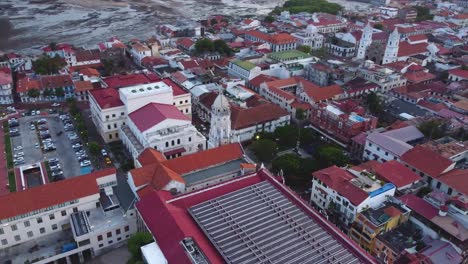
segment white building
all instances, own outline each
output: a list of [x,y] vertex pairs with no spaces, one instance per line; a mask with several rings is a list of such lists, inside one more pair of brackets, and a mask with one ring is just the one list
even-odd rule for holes
[[147,84],[143,84],[117,89],[110,88],[102,89],[96,89],[89,91],[91,115],[93,121],[105,142],[109,142],[119,140],[119,131],[121,127],[127,124],[128,114],[150,103],[159,103],[173,105],[182,113],[191,119],[191,95],[169,79],[165,79],[162,81],[154,82]]
[[[127,240],[136,230],[136,215],[134,209],[124,208],[114,191],[117,184],[116,170],[112,168],[77,177],[39,186],[0,197],[1,204],[0,217],[0,260],[10,260],[14,263],[24,263],[39,259],[39,264],[65,259],[69,260],[69,255],[78,254],[82,263],[84,256],[93,256],[98,255],[105,249],[110,247],[121,246],[123,241]],[[35,246],[38,250],[26,252]]]
[[252,63],[248,61],[235,60],[229,62],[228,71],[228,75],[234,77],[240,78],[244,80],[248,81],[254,78],[260,74],[261,72],[261,68]]
[[407,84],[407,80],[402,73],[393,70],[384,66],[379,65],[369,60],[367,60],[358,70],[358,76],[359,76],[375,84],[379,85],[379,91],[385,93],[394,88],[404,86]]
[[385,50],[383,60],[383,64],[391,63],[397,61],[398,58],[400,38],[400,35],[398,31],[398,27],[395,27],[394,31],[390,34]]
[[11,104],[14,102],[13,99],[12,88],[13,90],[13,80],[11,74],[0,71],[0,104]]
[[299,46],[308,46],[313,50],[319,49],[323,47],[324,41],[324,36],[318,33],[318,30],[316,26],[312,25],[308,25],[305,31],[304,32],[300,32],[292,33],[291,35],[297,39],[297,42]]
[[341,213],[341,219],[345,224],[349,224],[353,222],[357,214],[363,210],[370,207],[375,208],[382,204],[388,198],[385,196],[394,196],[396,188],[393,184],[389,183],[383,185],[378,181],[360,173],[333,166],[328,168],[317,171],[313,173],[312,185],[312,189],[310,201],[320,208],[325,209],[329,208],[330,204],[333,203],[334,209]]
[[221,92],[215,100],[211,107],[211,117],[210,130],[208,144],[208,148],[213,148],[217,147],[221,145],[229,144],[231,140],[231,114],[229,101],[227,99]]
[[141,65],[141,61],[143,58],[151,56],[151,49],[141,43],[136,43],[132,45],[130,50],[129,50],[134,62],[138,65],[142,66]]
[[122,127],[120,131],[120,137],[123,143],[132,155],[134,159],[147,148],[153,148],[159,151],[165,155],[167,159],[173,158],[192,153],[205,149],[206,145],[206,140],[191,123],[191,120],[173,105],[157,103],[149,103],[129,114],[128,125]]

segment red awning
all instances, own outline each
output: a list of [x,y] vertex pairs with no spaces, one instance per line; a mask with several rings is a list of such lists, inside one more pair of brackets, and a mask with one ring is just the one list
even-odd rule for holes
[[186,149],[182,147],[183,148],[178,148],[170,151],[164,152],[164,155],[169,156],[175,154],[186,152]]

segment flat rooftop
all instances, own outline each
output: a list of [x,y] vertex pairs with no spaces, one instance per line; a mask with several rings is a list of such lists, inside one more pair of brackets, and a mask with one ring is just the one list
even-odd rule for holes
[[297,59],[302,59],[311,57],[311,56],[305,53],[298,50],[287,50],[289,51],[284,51],[272,53],[267,56],[270,58],[276,60],[283,61]]
[[308,215],[294,204],[280,191],[267,181],[258,183],[198,204],[189,208],[189,212],[209,239],[214,245],[227,263],[319,263],[323,262],[344,263],[361,263],[360,259],[353,254]]
[[231,174],[235,174],[240,175],[240,168],[241,170],[240,163],[249,163],[243,159],[238,159],[236,160],[230,161],[226,163],[221,164],[199,171],[182,175],[183,179],[186,181],[187,185],[192,185],[206,181],[210,180],[214,177],[218,177],[221,175]]

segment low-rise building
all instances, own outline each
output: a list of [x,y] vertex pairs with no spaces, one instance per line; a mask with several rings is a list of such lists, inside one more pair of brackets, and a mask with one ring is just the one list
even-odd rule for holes
[[187,154],[193,153],[206,148],[206,140],[191,123],[191,119],[185,115],[176,107],[169,104],[153,103],[149,103],[129,113],[127,124],[122,126],[119,131],[121,140],[134,159],[138,157],[144,149],[151,147],[162,152],[168,159]]
[[321,209],[332,209],[339,214],[340,219],[346,226],[355,221],[357,214],[367,208],[378,208],[387,198],[387,196],[393,196],[397,187],[390,183],[382,184],[375,177],[370,177],[366,174],[357,172],[343,168],[333,166],[328,168],[317,171],[313,173],[311,197],[309,201]]
[[261,72],[261,68],[257,66],[253,63],[248,61],[235,60],[229,62],[228,71],[228,75],[233,77],[240,78],[244,80],[248,81],[254,78],[260,74]]
[[0,197],[2,207],[0,211],[0,259],[14,263],[23,263],[27,262],[46,263],[57,261],[69,261],[71,255],[78,254],[81,260],[100,254],[109,248],[122,245],[136,230],[136,215],[131,203],[134,198],[125,199],[116,192],[117,181],[116,176],[116,170],[112,168],[85,175],[43,185],[6,195]]
[[[62,101],[66,99],[74,97],[74,84],[70,75],[49,75],[45,76],[27,76],[22,78],[18,80],[17,85],[16,91],[20,98],[21,102],[26,103],[30,102],[45,101]],[[29,92],[32,90],[33,92]]]
[[363,211],[358,214],[355,220],[351,225],[349,233],[350,238],[353,240],[366,250],[373,253],[375,245],[376,238],[379,234],[384,233],[396,228],[401,224],[409,220],[410,211],[407,207],[398,203],[390,202],[386,202],[376,208],[370,208]]
[[409,220],[394,229],[381,233],[376,237],[372,253],[377,258],[385,263],[391,264],[398,263],[397,261],[403,254],[404,256],[406,250],[410,251],[413,249],[415,249],[418,243],[422,242],[422,230],[418,228],[413,224]]
[[407,81],[402,75],[401,73],[392,70],[384,66],[381,66],[370,61],[366,61],[363,66],[359,68],[358,73],[359,76],[371,82],[375,83],[379,85],[379,91],[384,93],[394,88],[406,85]]
[[151,49],[145,45],[141,43],[136,43],[132,45],[130,50],[129,51],[133,59],[133,60],[136,64],[141,66],[141,62],[143,58],[150,56],[151,56]]
[[9,68],[0,68],[0,104],[12,104],[13,102],[13,92],[12,94],[13,88],[13,80],[11,74],[11,72]]
[[257,30],[247,31],[245,34],[245,39],[255,42],[266,43],[270,45],[270,49],[274,52],[278,52],[283,51],[292,50],[296,49],[297,45],[296,38],[287,33],[279,33],[271,35]]

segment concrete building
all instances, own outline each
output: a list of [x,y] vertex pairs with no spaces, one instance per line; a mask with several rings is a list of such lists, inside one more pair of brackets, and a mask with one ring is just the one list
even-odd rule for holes
[[231,117],[230,105],[228,99],[220,92],[217,97],[213,103],[211,107],[210,132],[209,133],[208,148],[214,148],[223,145],[231,143],[231,122],[230,115]]
[[130,50],[129,51],[133,59],[133,60],[136,64],[141,66],[141,62],[143,58],[151,56],[151,49],[145,45],[141,43],[136,43],[132,45]]
[[12,104],[13,102],[13,92],[12,94],[13,86],[13,80],[9,68],[2,68],[8,70],[3,71],[1,67],[0,69],[0,104]]
[[330,203],[335,211],[339,213],[341,222],[346,226],[355,221],[357,214],[368,208],[376,208],[386,201],[388,196],[393,196],[396,189],[394,185],[390,183],[382,184],[374,177],[370,177],[364,172],[358,172],[348,169],[333,166],[328,168],[317,171],[313,173],[311,198],[310,202],[315,204],[319,209],[330,209]]
[[228,71],[228,75],[233,77],[240,78],[244,80],[248,81],[254,78],[259,75],[261,72],[261,68],[252,63],[248,61],[235,60],[229,62]]
[[121,127],[119,131],[120,138],[127,149],[135,160],[140,155],[143,150],[150,147],[160,151],[169,159],[183,155],[193,153],[206,148],[206,140],[191,123],[191,119],[182,113],[174,106],[169,104],[153,103],[148,103],[138,109],[131,112],[128,116],[127,124]]
[[270,45],[270,49],[274,52],[278,52],[282,51],[293,50],[297,48],[297,42],[295,37],[287,33],[279,33],[271,35],[262,32],[257,30],[247,31],[245,34],[245,39],[255,42],[267,43]]
[[1,202],[0,219],[0,259],[14,263],[36,262],[40,264],[66,260],[70,261],[71,255],[77,256],[81,264],[85,260],[97,255],[109,248],[122,245],[136,230],[136,215],[132,205],[133,196],[124,198],[117,193],[116,169],[112,168],[77,177],[35,187],[0,197]]
[[379,85],[379,92],[385,93],[394,88],[404,86],[407,84],[407,81],[400,72],[397,72],[386,67],[376,64],[371,61],[366,61],[358,70],[358,76],[359,76],[375,84]]
[[305,31],[292,33],[291,35],[296,38],[299,47],[300,46],[308,46],[313,50],[319,49],[323,47],[324,41],[324,36],[320,34],[319,35],[318,29],[316,26],[312,25],[308,25],[306,29],[304,30]]

